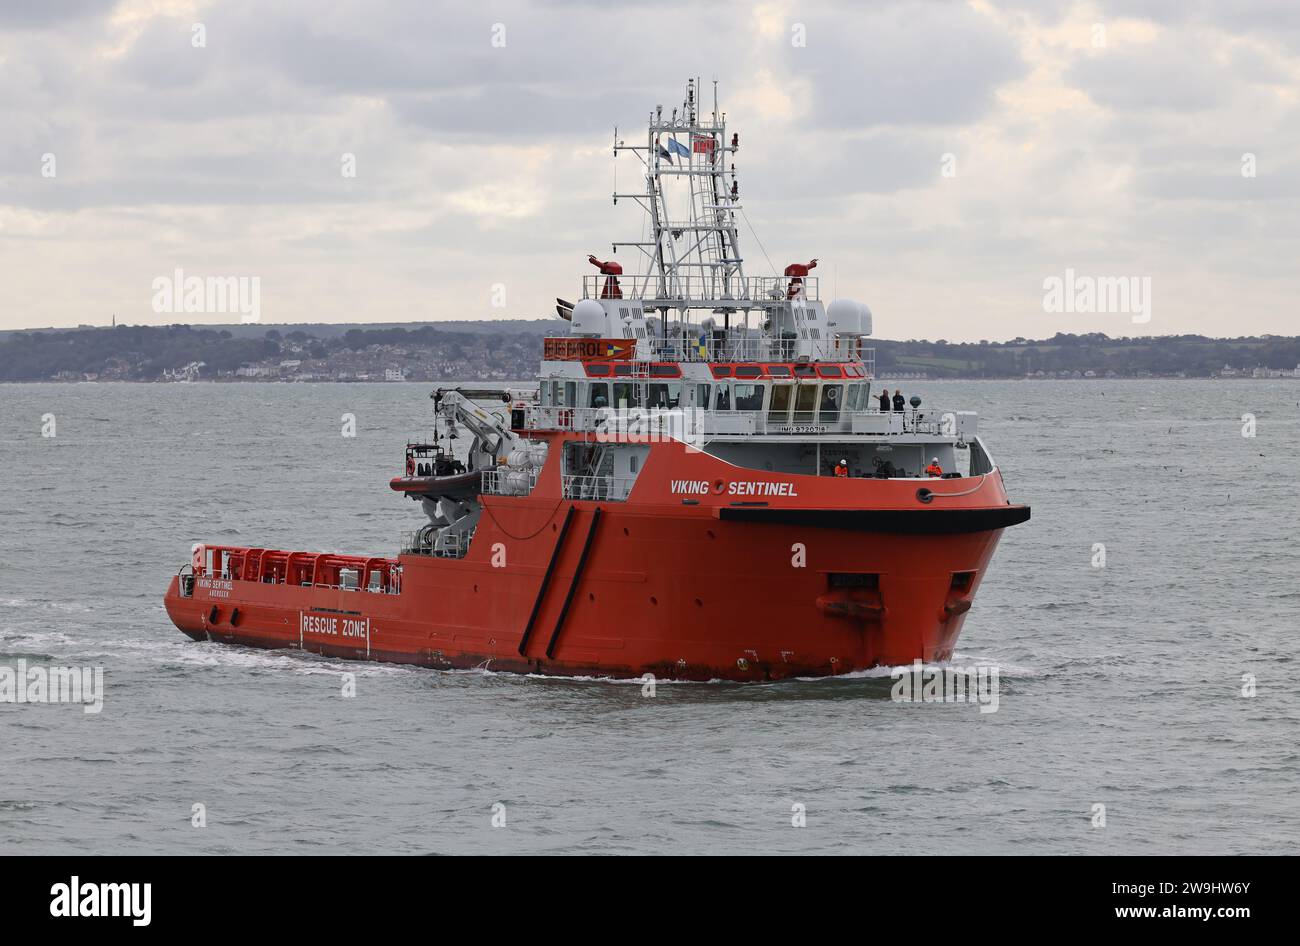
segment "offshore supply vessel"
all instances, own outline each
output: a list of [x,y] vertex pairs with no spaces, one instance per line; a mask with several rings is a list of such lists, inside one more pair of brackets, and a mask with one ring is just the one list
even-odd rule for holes
[[643,189],[613,195],[645,209],[646,236],[622,244],[641,264],[632,271],[593,255],[578,301],[556,300],[564,335],[545,338],[537,393],[452,388],[434,391],[434,434],[407,443],[403,468],[389,487],[418,502],[428,521],[406,536],[395,558],[197,544],[164,596],[175,626],[194,639],[429,666],[575,675],[751,680],[836,675],[876,666],[948,659],[1003,529],[1029,519],[1029,507],[1010,503],[999,471],[977,433],[977,414],[876,399],[869,308],[846,298],[823,304],[813,259],[768,277],[747,275],[737,232],[742,210],[733,160],[741,144],[716,105],[704,112],[693,80],[681,108],[653,110],[643,144],[614,138],[614,153],[635,156]]

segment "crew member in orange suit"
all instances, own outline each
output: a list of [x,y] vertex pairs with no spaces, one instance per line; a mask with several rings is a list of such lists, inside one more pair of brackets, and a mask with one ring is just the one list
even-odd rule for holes
[[941,477],[944,475],[941,467],[939,464],[937,457],[931,459],[931,461],[925,472],[927,476],[934,477]]

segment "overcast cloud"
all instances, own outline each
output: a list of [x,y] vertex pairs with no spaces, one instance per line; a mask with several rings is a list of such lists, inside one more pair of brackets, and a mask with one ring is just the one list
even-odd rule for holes
[[[1300,332],[1300,5],[1288,0],[1073,2],[714,3],[332,2],[0,1],[0,328],[179,320],[152,310],[152,280],[177,268],[199,275],[260,277],[262,322],[525,318],[548,316],[554,296],[574,297],[589,253],[607,254],[613,240],[638,238],[644,224],[631,202],[614,205],[613,134],[639,140],[651,108],[680,104],[688,75],[718,80],[730,127],[742,137],[737,162],[746,211],[763,245],[742,230],[748,272],[760,276],[791,261],[820,257],[823,297],[850,296],[873,306],[879,336],[993,340],[1071,332],[1229,335]],[[1127,314],[1046,314],[1043,281],[1070,268],[1087,275],[1151,277],[1151,322],[1135,325]],[[617,168],[619,189],[637,189],[637,166],[626,156]],[[342,155],[355,154],[356,177],[341,174]],[[506,306],[493,308],[493,285],[504,284]],[[1245,154],[1254,155],[1255,177],[1242,174]],[[186,321],[236,321],[208,314]],[[207,45],[192,45],[199,22]]]

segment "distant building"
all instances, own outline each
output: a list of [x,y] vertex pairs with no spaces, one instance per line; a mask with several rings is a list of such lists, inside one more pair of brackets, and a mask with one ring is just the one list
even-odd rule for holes
[[252,364],[246,364],[240,366],[235,373],[235,377],[254,378],[269,377],[278,373],[276,369],[268,365]]
[[162,373],[162,381],[192,381],[197,380],[206,363],[201,361],[195,361],[181,367],[173,369],[164,369]]

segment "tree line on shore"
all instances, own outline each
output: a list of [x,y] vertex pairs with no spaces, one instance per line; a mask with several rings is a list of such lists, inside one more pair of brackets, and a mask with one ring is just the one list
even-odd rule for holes
[[[141,381],[157,380],[183,366],[202,362],[200,377],[211,377],[253,364],[278,364],[281,359],[311,359],[328,362],[332,356],[390,347],[444,363],[457,361],[470,350],[491,351],[500,345],[504,333],[479,322],[468,329],[430,326],[369,328],[360,325],[322,338],[302,330],[268,329],[257,334],[242,325],[239,330],[183,325],[20,331],[0,335],[0,381],[36,381],[85,376]],[[1254,368],[1293,369],[1300,363],[1300,337],[1269,336],[1216,339],[1195,335],[1112,338],[1100,333],[1077,335],[1059,333],[1049,339],[962,343],[945,341],[872,339],[878,375],[921,374],[931,378],[1020,378],[1039,374],[1055,377],[1090,373],[1094,376],[1211,377],[1227,366],[1247,372]],[[534,376],[541,353],[541,332],[508,330],[512,363],[501,365],[524,379]]]

